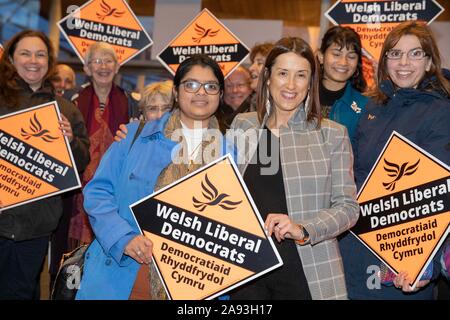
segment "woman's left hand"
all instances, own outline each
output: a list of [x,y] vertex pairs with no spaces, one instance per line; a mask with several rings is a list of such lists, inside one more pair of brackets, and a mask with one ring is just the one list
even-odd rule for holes
[[62,120],[59,121],[60,128],[64,136],[68,137],[69,142],[72,142],[73,138],[73,133],[71,125],[67,118],[62,114],[61,115]]
[[395,287],[402,290],[402,291],[407,293],[414,292],[418,291],[420,288],[424,287],[429,284],[430,280],[421,280],[419,281],[414,289],[409,285],[412,281],[406,272],[402,271],[395,277],[393,282]]
[[267,230],[269,238],[273,233],[279,243],[286,238],[301,240],[303,234],[299,226],[291,220],[289,216],[285,214],[270,213],[267,217],[265,223],[265,229]]

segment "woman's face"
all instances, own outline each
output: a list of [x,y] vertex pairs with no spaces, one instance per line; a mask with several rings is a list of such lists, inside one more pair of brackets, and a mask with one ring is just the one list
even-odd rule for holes
[[90,59],[84,69],[87,75],[91,77],[94,83],[100,86],[108,86],[112,84],[115,76],[118,72],[120,65],[115,61],[113,56],[110,54],[101,50],[92,52]]
[[163,114],[171,110],[170,99],[158,93],[156,94],[155,94],[148,100],[148,104],[142,108],[146,121],[148,121],[155,120],[161,118]]
[[305,99],[308,93],[309,85],[311,77],[311,67],[309,61],[293,52],[289,52],[279,55],[276,59],[274,65],[272,66],[271,73],[268,83],[269,92],[273,100],[276,112],[293,113]]
[[322,83],[327,89],[336,91],[344,87],[346,83],[353,75],[357,69],[358,59],[358,55],[353,49],[349,49],[345,46],[341,47],[336,43],[334,43],[326,49],[324,53],[318,52],[318,61],[323,65],[323,78]]
[[[174,96],[178,99],[178,103],[181,111],[181,119],[186,126],[193,128],[195,121],[201,121],[203,125],[207,124],[210,118],[216,111],[219,105],[220,99],[220,89],[216,94],[211,94],[211,88],[220,88],[219,82],[211,68],[198,65],[194,65],[181,80],[178,88],[178,92],[174,91]],[[205,89],[205,84],[208,84],[210,93],[209,95]],[[201,85],[200,89],[195,86],[200,83]]]
[[254,60],[249,69],[251,77],[251,82],[250,86],[253,91],[256,91],[258,82],[259,76],[264,66],[266,59],[267,58],[260,53],[257,53],[254,58]]
[[398,59],[391,59],[386,56],[386,65],[389,76],[396,86],[403,88],[416,88],[423,78],[426,72],[430,70],[431,64],[431,60],[429,57],[425,56],[419,59],[411,59],[407,56],[412,53],[422,49],[419,39],[414,35],[403,35],[396,45],[389,51],[396,51],[402,56]]
[[18,74],[34,91],[41,87],[43,80],[48,71],[48,50],[44,42],[39,37],[24,37],[17,44],[13,56],[13,64],[16,69]]

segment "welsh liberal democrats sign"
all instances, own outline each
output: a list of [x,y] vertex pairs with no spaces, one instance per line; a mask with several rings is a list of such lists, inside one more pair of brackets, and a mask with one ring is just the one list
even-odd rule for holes
[[211,299],[220,295],[227,291],[266,273],[282,265],[281,259],[271,239],[266,235],[260,215],[235,165],[228,155],[204,167],[130,206],[142,231],[153,243],[153,258],[169,298],[177,300],[188,300]]
[[390,1],[356,0],[339,0],[324,14],[333,24],[337,25],[350,26],[361,36],[362,46],[375,60],[378,60],[384,40],[389,32],[398,24],[405,21],[416,20],[420,20],[425,21],[429,24],[443,12],[444,8],[435,0],[412,0]]
[[399,134],[394,131],[380,155],[358,194],[358,201],[360,205],[360,219],[350,231],[361,241],[391,269],[396,273],[406,271],[412,280],[411,285],[415,286],[445,239],[449,232],[450,220],[450,168],[444,163]]
[[4,209],[11,208],[17,206],[81,187],[81,185],[75,163],[67,137],[63,136],[59,126],[60,113],[57,102],[55,101],[0,117],[0,198]]

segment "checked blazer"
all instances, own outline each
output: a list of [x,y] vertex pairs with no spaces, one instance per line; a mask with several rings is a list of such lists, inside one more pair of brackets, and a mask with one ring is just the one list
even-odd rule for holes
[[[306,121],[306,114],[303,107],[300,107],[288,122],[288,127],[281,127],[279,132],[280,156],[288,213],[293,222],[302,224],[309,234],[309,240],[306,244],[297,246],[310,291],[313,299],[347,299],[347,295],[342,262],[336,237],[353,226],[357,221],[359,214],[359,208],[356,198],[356,189],[353,173],[353,157],[349,138],[345,127],[335,122],[325,119],[321,121],[321,126],[318,130],[315,123]],[[256,112],[238,114],[232,123],[230,134],[234,134],[234,139],[240,139],[237,144],[239,169],[243,175],[248,163],[256,160],[256,148],[261,131],[268,119],[267,114],[262,124],[259,123]]]

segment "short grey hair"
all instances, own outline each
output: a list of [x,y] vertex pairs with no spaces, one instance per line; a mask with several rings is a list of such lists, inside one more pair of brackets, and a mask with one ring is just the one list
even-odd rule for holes
[[118,61],[117,55],[114,49],[109,43],[103,42],[95,42],[89,46],[85,54],[84,64],[86,65],[90,62],[92,57],[95,52],[101,52],[112,56],[115,62],[117,63]]

